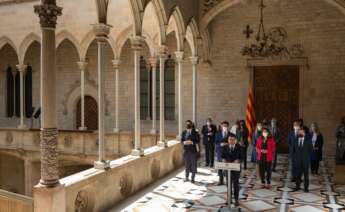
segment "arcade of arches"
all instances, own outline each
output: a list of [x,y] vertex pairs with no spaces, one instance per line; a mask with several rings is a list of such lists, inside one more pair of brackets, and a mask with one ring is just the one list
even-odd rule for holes
[[[286,50],[287,55],[243,55],[243,47],[255,41],[260,14],[257,0],[56,0],[0,0],[0,189],[30,197],[36,211],[57,211],[53,208],[63,200],[60,211],[102,211],[112,207],[121,200],[150,183],[179,168],[182,163],[182,149],[178,142],[186,120],[192,120],[199,129],[209,116],[216,124],[227,119],[232,126],[236,120],[245,119],[249,89],[253,84],[256,115],[259,120],[277,118],[286,138],[294,119],[303,118],[306,125],[317,122],[325,138],[324,154],[331,158],[335,156],[336,142],[335,132],[345,107],[345,0],[291,0],[265,1],[264,16],[265,29],[270,41]],[[137,171],[143,180],[138,183],[134,175]],[[120,185],[111,189],[111,180]],[[89,205],[82,208],[86,198]],[[95,198],[100,190],[102,195]]]

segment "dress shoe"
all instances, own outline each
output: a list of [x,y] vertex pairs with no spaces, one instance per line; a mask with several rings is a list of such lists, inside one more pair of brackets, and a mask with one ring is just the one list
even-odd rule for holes
[[207,162],[205,166],[208,167],[209,165]]
[[261,188],[265,189],[267,187],[265,186],[267,185],[263,184],[262,183]]
[[269,183],[266,187],[266,189],[271,189],[272,187]]
[[300,190],[301,189],[297,187],[293,189],[292,192],[295,192]]
[[184,182],[188,182],[189,180],[187,177],[184,181]]
[[305,194],[306,193],[309,193],[309,189],[304,189]]
[[240,205],[238,200],[235,200],[234,206],[235,205],[237,207]]

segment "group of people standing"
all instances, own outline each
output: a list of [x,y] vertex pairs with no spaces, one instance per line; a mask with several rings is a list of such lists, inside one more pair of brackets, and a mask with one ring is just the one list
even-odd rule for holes
[[[219,162],[241,163],[244,170],[247,170],[247,152],[249,144],[248,137],[248,130],[244,120],[238,120],[230,129],[229,122],[224,121],[217,127],[212,122],[211,118],[208,118],[201,131],[202,141],[205,148],[205,158],[206,166],[213,167],[215,159]],[[310,129],[303,125],[303,120],[299,119],[293,123],[293,129],[288,135],[286,142],[289,149],[289,157],[292,173],[292,181],[297,183],[295,190],[299,190],[302,180],[302,174],[304,177],[304,191],[308,193],[309,179],[309,166],[311,169],[312,174],[318,174],[319,163],[322,159],[323,138],[316,123],[312,124]],[[278,150],[283,140],[280,130],[278,127],[277,121],[274,117],[268,124],[265,120],[256,124],[256,128],[251,137],[252,152],[251,155],[251,162],[255,163],[260,177],[263,188],[271,189],[271,178],[272,172],[276,171],[278,155]],[[186,129],[181,136],[181,142],[184,147],[184,156],[186,168],[186,181],[189,181],[189,175],[192,174],[191,179],[192,183],[194,183],[197,170],[197,158],[200,151],[200,135],[193,122],[189,120],[186,123]],[[235,204],[238,204],[239,186],[240,171],[232,171],[231,176],[234,190]],[[223,185],[226,172],[222,170],[218,170],[219,181],[218,185]]]

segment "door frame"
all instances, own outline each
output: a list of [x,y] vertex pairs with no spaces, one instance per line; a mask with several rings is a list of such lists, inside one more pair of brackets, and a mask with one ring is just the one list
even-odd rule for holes
[[249,81],[250,85],[254,85],[254,73],[255,67],[270,66],[295,66],[299,67],[299,117],[303,118],[304,104],[305,89],[304,84],[304,77],[310,67],[309,66],[309,61],[307,57],[301,57],[297,58],[277,58],[279,59],[273,58],[259,58],[247,59],[247,70],[249,73]]

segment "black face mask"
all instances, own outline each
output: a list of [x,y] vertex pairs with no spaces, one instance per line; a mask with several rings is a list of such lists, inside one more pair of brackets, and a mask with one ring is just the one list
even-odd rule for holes
[[186,127],[187,129],[191,129],[192,127],[192,125],[191,124],[187,124]]

